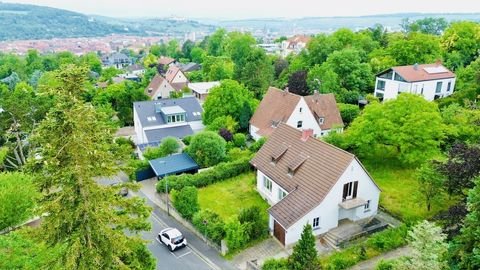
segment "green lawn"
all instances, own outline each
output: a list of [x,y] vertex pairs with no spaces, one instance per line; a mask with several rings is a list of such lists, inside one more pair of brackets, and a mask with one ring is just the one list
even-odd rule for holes
[[249,172],[233,178],[199,189],[198,194],[201,209],[210,209],[217,213],[225,220],[232,216],[237,215],[241,209],[255,205],[259,206],[262,210],[265,220],[268,220],[267,210],[269,206],[260,196],[255,189],[255,172]]
[[439,196],[436,201],[432,203],[432,207],[431,211],[427,211],[425,200],[418,188],[419,184],[415,178],[415,169],[409,168],[403,168],[399,166],[393,161],[389,160],[385,160],[381,162],[376,162],[368,160],[364,160],[363,162],[369,172],[382,190],[380,200],[380,204],[395,215],[400,217],[405,221],[412,221],[422,219],[429,219],[442,210],[446,210],[449,206],[454,204],[455,200],[451,199],[446,195]]

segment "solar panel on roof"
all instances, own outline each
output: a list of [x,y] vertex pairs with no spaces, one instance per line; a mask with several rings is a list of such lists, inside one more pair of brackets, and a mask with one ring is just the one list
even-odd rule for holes
[[445,73],[449,71],[445,68],[446,67],[440,66],[436,67],[427,67],[423,68],[427,73],[432,74]]

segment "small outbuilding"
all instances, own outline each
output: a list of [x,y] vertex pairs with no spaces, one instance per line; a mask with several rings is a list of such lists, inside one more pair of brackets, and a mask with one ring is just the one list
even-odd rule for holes
[[175,175],[183,173],[194,173],[198,172],[199,166],[188,154],[184,153],[179,153],[181,154],[176,154],[152,160],[149,161],[151,167],[158,179],[160,179],[168,175]]

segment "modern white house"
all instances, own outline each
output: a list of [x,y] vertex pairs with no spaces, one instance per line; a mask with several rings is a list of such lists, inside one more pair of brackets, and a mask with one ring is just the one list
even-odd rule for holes
[[214,81],[210,82],[206,82],[188,83],[188,87],[192,92],[192,93],[200,102],[204,102],[209,93],[210,89],[212,89],[212,88],[220,85],[220,81]]
[[380,190],[359,160],[354,155],[322,141],[312,137],[312,130],[305,130],[301,131],[282,123],[275,130],[250,163],[257,169],[257,191],[271,206],[269,210],[269,230],[284,246],[288,247],[294,244],[300,239],[303,227],[308,223],[313,227],[313,235],[322,236],[338,226],[340,220],[347,219],[354,222],[367,221],[376,215],[379,202]]
[[425,99],[430,101],[451,95],[454,90],[456,77],[454,73],[439,63],[435,63],[433,64],[418,64],[407,66],[401,66],[393,67],[380,73],[376,77],[375,90],[374,95],[381,100],[395,99],[400,93],[409,93],[422,95]]
[[292,93],[287,90],[283,91],[277,88],[270,87],[250,120],[250,128],[249,132],[253,139],[257,140],[262,137],[268,137],[280,123],[285,123],[290,126],[299,129],[312,129],[314,137],[323,136],[334,130],[343,131],[343,122],[333,94],[319,94],[316,92],[312,95],[303,97]]
[[186,97],[177,99],[166,99],[151,101],[134,102],[133,106],[134,126],[136,137],[135,141],[137,145],[158,144],[164,138],[170,136],[175,137],[180,139],[188,135],[201,131],[205,128],[202,122],[202,108],[196,98],[192,97]]

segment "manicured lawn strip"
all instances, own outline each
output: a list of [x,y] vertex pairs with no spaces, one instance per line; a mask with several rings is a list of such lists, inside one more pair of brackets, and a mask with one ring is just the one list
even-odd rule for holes
[[455,203],[455,198],[449,198],[445,193],[438,198],[432,205],[431,211],[427,211],[425,200],[419,189],[419,185],[415,177],[415,169],[402,167],[387,159],[382,162],[376,162],[368,160],[361,160],[376,182],[382,190],[380,200],[380,204],[395,216],[399,217],[404,221],[414,221],[432,218],[436,214],[442,210],[446,210],[450,206]]
[[264,215],[264,219],[268,221],[268,215],[267,210],[269,206],[260,196],[255,189],[255,172],[248,172],[224,181],[213,184],[198,190],[198,196],[201,209],[210,209],[219,214],[225,221],[229,218],[239,213],[241,209],[256,205],[260,207]]

